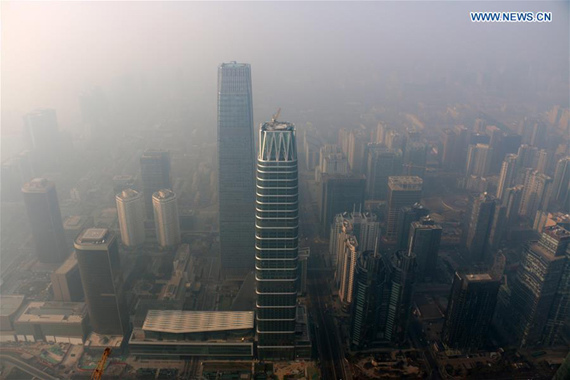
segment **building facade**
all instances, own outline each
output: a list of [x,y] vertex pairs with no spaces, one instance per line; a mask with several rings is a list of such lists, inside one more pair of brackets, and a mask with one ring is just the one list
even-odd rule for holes
[[28,216],[36,254],[40,262],[47,263],[60,263],[68,257],[70,251],[67,245],[63,225],[55,184],[47,179],[37,178],[25,184],[22,188],[22,193]]
[[226,272],[250,272],[254,267],[254,169],[253,109],[252,99],[251,68],[249,64],[232,62],[221,64],[218,68],[218,116],[217,121],[218,167],[219,215],[221,261],[222,269]]
[[144,201],[143,195],[132,189],[126,189],[116,195],[116,202],[118,214],[118,218],[122,243],[126,246],[131,247],[135,247],[143,244],[145,240],[145,233],[144,220],[145,216]]
[[145,207],[147,219],[151,220],[154,217],[152,197],[155,192],[161,189],[172,189],[171,178],[171,164],[169,152],[160,150],[148,150],[143,153],[140,159],[142,189],[143,191]]
[[166,189],[161,189],[153,194],[154,221],[155,221],[156,234],[159,244],[163,248],[168,248],[177,247],[181,242],[179,218],[176,194],[170,190]]
[[298,174],[297,151],[294,124],[273,121],[262,124],[259,134],[259,153],[257,159],[257,166],[255,244],[256,292],[257,300],[256,325],[258,340],[258,358],[263,359],[293,359],[295,354],[295,335],[298,282]]
[[102,228],[90,228],[82,232],[75,241],[75,248],[81,276],[90,322],[94,332],[105,335],[123,335],[127,332],[128,318],[123,292],[123,280],[120,268],[120,261],[117,238],[112,231]]
[[392,176],[388,178],[388,210],[386,232],[386,237],[388,241],[395,241],[397,234],[397,220],[400,209],[406,206],[410,206],[416,203],[420,202],[421,198],[423,181],[420,177],[414,176]]

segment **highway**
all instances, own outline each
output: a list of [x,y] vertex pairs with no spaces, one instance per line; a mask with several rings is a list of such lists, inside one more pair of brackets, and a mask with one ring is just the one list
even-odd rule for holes
[[17,357],[7,353],[3,352],[4,353],[0,353],[0,359],[3,361],[8,362],[16,367],[29,374],[43,380],[57,380],[57,378],[50,375],[28,364],[21,360]]

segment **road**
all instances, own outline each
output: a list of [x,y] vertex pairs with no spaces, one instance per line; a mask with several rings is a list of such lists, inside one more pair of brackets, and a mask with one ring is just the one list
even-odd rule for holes
[[3,361],[8,362],[25,372],[40,379],[47,380],[57,380],[57,378],[50,375],[28,364],[16,357],[10,354],[6,353],[0,353],[0,359]]
[[334,322],[333,317],[327,307],[332,305],[332,298],[328,284],[328,279],[332,276],[332,271],[310,271],[308,282],[309,300],[308,305],[315,327],[316,341],[318,350],[323,379],[328,380],[352,380],[352,375],[345,358],[342,342],[337,328]]

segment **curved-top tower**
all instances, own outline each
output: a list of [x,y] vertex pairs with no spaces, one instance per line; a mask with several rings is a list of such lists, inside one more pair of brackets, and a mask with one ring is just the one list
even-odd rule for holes
[[262,359],[294,359],[298,269],[298,172],[295,128],[292,123],[273,121],[262,124],[259,134],[259,153],[257,159],[256,206],[255,221],[255,255],[257,308],[256,321],[258,340],[258,356]]

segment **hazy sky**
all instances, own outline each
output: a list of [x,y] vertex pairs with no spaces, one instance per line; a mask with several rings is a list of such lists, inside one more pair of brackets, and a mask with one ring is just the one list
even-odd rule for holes
[[[489,67],[500,67],[505,70],[520,64],[532,63],[548,70],[568,70],[569,45],[568,2],[403,2],[332,3],[322,2],[229,2],[6,2],[2,1],[2,133],[14,133],[22,128],[21,116],[36,107],[56,108],[62,129],[75,129],[80,121],[78,93],[97,85],[112,95],[129,78],[155,94],[167,94],[182,85],[191,99],[190,104],[198,119],[215,121],[216,67],[220,62],[234,60],[252,63],[254,97],[257,107],[275,108],[280,105],[301,102],[308,107],[322,95],[341,91],[349,83],[382,81],[396,70],[408,74],[407,80],[424,81],[435,73]],[[489,10],[512,11],[553,11],[553,23],[512,24],[471,23],[468,12]],[[266,115],[256,115],[256,119],[265,119]]]

